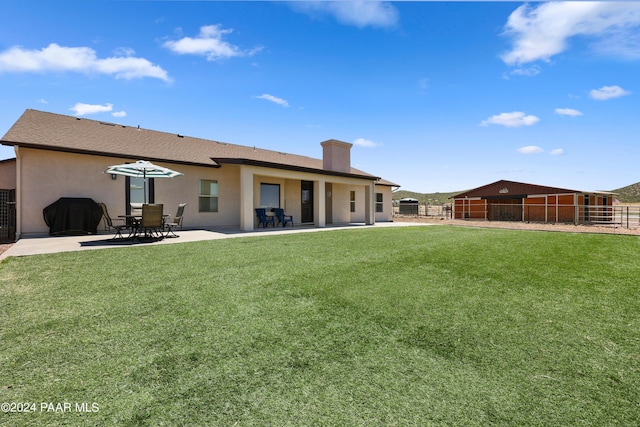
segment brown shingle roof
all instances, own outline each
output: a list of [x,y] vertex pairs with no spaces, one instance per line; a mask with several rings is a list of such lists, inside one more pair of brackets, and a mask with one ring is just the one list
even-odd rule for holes
[[509,197],[507,196],[520,197],[529,195],[552,194],[562,194],[581,193],[581,191],[561,188],[544,186],[517,182],[505,180],[500,180],[493,183],[489,184],[455,195],[449,198],[480,197],[480,198],[493,197]]
[[[28,109],[9,130],[0,141],[3,145],[13,145],[52,150],[136,159],[218,167],[223,163],[241,163],[308,171],[336,175],[330,171],[324,171],[322,159],[315,158],[185,136],[81,118]],[[350,175],[361,178],[374,179],[379,178],[352,167]]]

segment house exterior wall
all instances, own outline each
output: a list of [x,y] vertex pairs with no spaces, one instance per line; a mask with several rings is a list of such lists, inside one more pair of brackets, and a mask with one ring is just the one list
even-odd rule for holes
[[6,161],[0,161],[0,189],[16,189],[16,160],[8,160]]
[[[174,214],[179,203],[187,203],[184,214],[183,221],[183,227],[202,227],[221,226],[238,227],[240,222],[239,216],[240,206],[240,170],[238,166],[230,165],[223,168],[219,168],[196,166],[163,164],[155,161],[156,164],[177,170],[185,175],[170,179],[155,179],[155,202],[164,204],[165,213]],[[199,212],[199,180],[218,180],[218,212]],[[121,194],[124,198],[124,188]],[[122,205],[124,210],[124,199]]]
[[[47,234],[48,230],[43,218],[42,209],[62,197],[86,197],[106,204],[111,216],[115,217],[126,212],[126,178],[118,175],[114,181],[110,175],[104,173],[108,166],[123,163],[123,159],[117,158],[39,150],[20,147],[19,152],[19,164],[17,176],[18,228],[20,235]],[[186,203],[183,226],[187,227],[224,226],[239,226],[239,169],[236,165],[218,169],[156,162],[157,164],[178,170],[185,175],[170,179],[154,179],[155,203],[162,203],[166,214],[174,214],[179,203]],[[219,180],[219,213],[198,212],[199,201],[198,184],[200,179]]]
[[[375,206],[373,207],[375,214],[375,222],[387,222],[392,221],[393,217],[393,201],[392,188],[389,186],[380,185],[376,185],[373,193],[381,193],[383,198],[383,212],[375,212]],[[375,204],[375,194],[374,195],[373,203]]]
[[350,192],[352,187],[354,186],[342,184],[336,184],[332,186],[332,206],[331,210],[332,214],[332,224],[346,224],[351,222],[350,201]]
[[[280,204],[298,225],[301,219],[301,180],[316,182],[315,226],[325,226],[325,199],[319,197],[321,188],[329,181],[332,185],[332,219],[335,224],[353,222],[350,210],[350,190],[355,189],[359,195],[357,201],[358,222],[373,223],[373,207],[367,208],[366,192],[373,192],[373,182],[365,179],[300,172],[254,166],[226,164],[219,168],[191,165],[154,162],[159,165],[174,169],[184,174],[173,179],[154,179],[154,203],[164,204],[164,213],[173,215],[179,203],[187,203],[184,214],[183,226],[188,228],[207,227],[240,227],[250,231],[255,225],[255,208],[260,206],[260,183],[280,184]],[[17,238],[23,236],[48,234],[48,228],[44,221],[42,210],[61,197],[86,197],[106,204],[111,216],[115,217],[126,212],[126,176],[116,176],[116,180],[104,172],[108,166],[136,160],[113,157],[51,151],[19,147],[17,153],[16,183],[17,213]],[[218,181],[218,212],[199,212],[199,183],[202,179]],[[375,215],[375,220],[391,220],[391,187],[377,186],[375,191],[384,193],[385,211]],[[247,185],[243,184],[243,177],[248,178]]]
[[31,149],[22,147],[17,150],[18,163],[17,167],[16,200],[18,208],[17,213],[17,236],[32,234],[46,234],[49,230],[43,219],[43,209],[61,197],[89,197],[98,202],[105,202],[108,206],[117,204],[116,194],[107,189],[117,181],[112,182],[110,176],[102,173],[110,163],[108,158],[104,158]]
[[284,195],[284,199],[281,205],[287,215],[292,215],[293,217],[294,223],[300,223],[301,215],[301,180],[286,179],[285,182]]
[[[355,191],[355,212],[350,212],[350,222],[357,223],[364,222],[365,216],[365,207],[363,202],[365,198],[366,187],[362,186],[349,189],[349,195],[348,193],[349,201],[349,211],[350,209],[350,191]],[[377,192],[377,186],[376,189]]]

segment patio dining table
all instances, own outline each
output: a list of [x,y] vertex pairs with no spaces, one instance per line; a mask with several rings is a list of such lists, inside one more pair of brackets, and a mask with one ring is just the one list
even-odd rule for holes
[[[131,239],[137,239],[140,235],[140,225],[142,218],[142,214],[125,214],[123,215],[118,215],[119,218],[123,218],[127,224],[131,226],[132,230]],[[166,214],[162,214],[162,230],[164,230],[164,225],[165,221],[170,215]],[[152,237],[150,232],[147,230],[145,230],[145,237]],[[161,234],[162,237],[166,237]]]

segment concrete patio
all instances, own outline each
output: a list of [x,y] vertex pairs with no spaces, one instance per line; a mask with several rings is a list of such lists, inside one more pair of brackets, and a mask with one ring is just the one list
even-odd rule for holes
[[258,229],[248,232],[237,229],[186,229],[177,231],[179,237],[167,238],[161,240],[150,242],[130,240],[112,240],[113,233],[101,232],[95,235],[69,236],[42,236],[22,238],[15,243],[6,251],[0,255],[0,260],[10,257],[85,250],[124,248],[139,246],[159,245],[241,237],[258,236],[262,237],[285,234],[312,232],[323,232],[336,230],[392,227],[425,226],[434,224],[402,222],[381,222],[374,225],[354,224],[328,226],[323,228],[299,226],[288,228],[274,228]]

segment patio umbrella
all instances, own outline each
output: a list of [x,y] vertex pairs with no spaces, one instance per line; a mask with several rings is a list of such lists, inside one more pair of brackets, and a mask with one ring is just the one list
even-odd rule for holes
[[144,186],[144,201],[146,204],[146,186],[148,178],[172,178],[183,174],[168,168],[156,165],[148,161],[139,160],[134,163],[129,163],[111,166],[110,165],[104,173],[121,175],[138,178],[143,178]]

